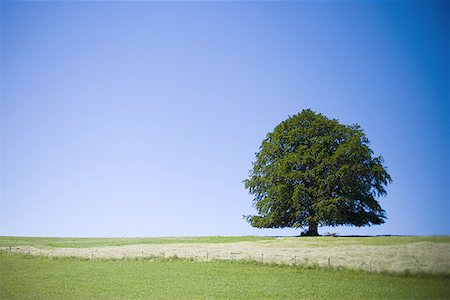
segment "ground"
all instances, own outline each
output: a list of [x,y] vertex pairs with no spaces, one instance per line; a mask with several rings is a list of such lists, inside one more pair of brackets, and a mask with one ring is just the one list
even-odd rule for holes
[[230,299],[450,299],[450,237],[286,237],[212,237],[154,238],[81,239],[67,238],[34,238],[0,237],[0,299]]
[[198,260],[254,260],[266,263],[317,265],[327,267],[342,267],[370,271],[444,273],[450,273],[450,237],[404,237],[392,236],[390,237],[236,237],[163,238],[129,239],[48,239],[0,237],[0,246],[4,250],[23,253],[33,255],[56,256],[69,256],[91,258],[161,257],[169,257],[190,258]]

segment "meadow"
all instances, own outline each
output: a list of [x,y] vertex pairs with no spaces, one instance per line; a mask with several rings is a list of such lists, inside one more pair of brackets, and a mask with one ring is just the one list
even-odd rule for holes
[[[300,299],[450,299],[449,237],[320,237],[316,238],[242,237],[179,237],[157,238],[118,238],[104,239],[0,237],[0,299],[181,299]],[[408,251],[424,260],[423,265],[419,270],[413,263],[411,268],[389,270],[383,269],[353,267],[350,263],[356,258],[350,258],[342,264],[327,265],[326,257],[337,253],[339,248],[342,255],[352,255],[361,256],[371,249],[370,256],[380,252],[379,260],[384,257],[388,265],[392,259],[390,250],[403,251],[392,257],[396,260]],[[283,255],[289,255],[293,253],[314,254],[307,262],[299,257],[297,262],[278,260]],[[167,251],[164,257],[155,255],[152,249]],[[313,260],[316,256],[325,259],[323,265]],[[414,251],[424,250],[428,253],[415,254]],[[260,257],[262,248],[268,256]],[[203,255],[205,249],[210,252],[209,257]],[[224,257],[217,255],[235,251]],[[350,250],[359,252],[345,252]]]
[[295,243],[300,241],[302,245],[313,247],[324,247],[337,246],[360,245],[381,246],[398,245],[423,242],[440,243],[450,243],[450,236],[369,236],[329,237],[325,236],[319,237],[303,237],[300,239],[293,237],[253,236],[204,236],[182,237],[152,237],[86,238],[64,237],[28,237],[0,236],[0,247],[19,246],[32,246],[42,248],[63,247],[76,248],[110,246],[120,246],[138,244],[150,244],[148,245],[163,244],[198,243],[225,243],[244,242],[271,241],[280,244],[280,241],[291,241]]
[[112,258],[116,259],[131,257],[178,257],[199,260],[252,260],[268,263],[275,263],[293,265],[317,265],[327,267],[341,267],[368,271],[385,272],[405,272],[438,274],[443,273],[450,273],[450,237],[446,236],[419,237],[407,236],[347,237],[274,237],[243,236],[239,237],[214,236],[204,237],[174,237],[152,238],[39,238],[17,237],[0,237],[0,250],[6,250],[19,253],[56,257]]
[[245,261],[213,261],[203,262],[181,259],[141,258],[118,260],[111,259],[53,258],[41,256],[31,256],[5,252],[1,254],[0,283],[0,299],[90,299],[94,298],[107,299],[203,299],[297,299],[302,298],[317,299],[447,299],[450,294],[450,276],[371,273],[360,271],[329,269],[317,267],[270,265]]
[[185,237],[138,237],[116,238],[80,238],[58,237],[26,237],[0,236],[0,247],[19,246],[31,246],[41,248],[59,248],[63,247],[74,248],[97,247],[106,246],[119,246],[139,244],[147,244],[151,245],[160,244],[200,243],[219,243],[242,242],[266,240],[274,240],[274,237],[254,236],[207,236]]

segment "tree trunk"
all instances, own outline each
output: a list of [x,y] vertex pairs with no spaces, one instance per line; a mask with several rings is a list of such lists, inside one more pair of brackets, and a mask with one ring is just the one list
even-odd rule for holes
[[316,223],[310,223],[309,226],[307,233],[308,236],[319,236],[318,231],[318,224]]

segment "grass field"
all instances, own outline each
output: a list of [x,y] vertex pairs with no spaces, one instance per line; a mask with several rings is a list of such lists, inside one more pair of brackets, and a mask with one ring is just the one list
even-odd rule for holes
[[192,243],[219,243],[242,242],[266,240],[274,240],[274,237],[246,236],[212,236],[190,237],[168,237],[146,238],[136,237],[138,238],[71,238],[37,237],[10,237],[0,236],[0,246],[4,247],[15,246],[31,246],[41,248],[56,248],[60,247],[77,248],[83,248],[107,246],[119,246],[141,244],[145,245]]
[[358,237],[260,237],[253,236],[233,237],[214,236],[216,237],[177,237],[155,238],[38,238],[16,237],[0,237],[0,249],[35,255],[98,258],[152,257],[157,256],[165,257],[174,256],[199,260],[221,259],[226,260],[256,260],[267,263],[314,265],[340,267],[372,271],[443,273],[450,273],[450,237],[446,236],[424,237],[400,236]]
[[450,236],[424,237],[399,236],[365,237],[230,237],[208,237],[126,238],[50,238],[0,237],[0,299],[132,299],[136,298],[165,299],[300,299],[450,299]]
[[297,246],[300,240],[302,246],[317,247],[345,246],[354,245],[380,246],[399,245],[422,242],[441,243],[450,243],[450,236],[387,236],[365,237],[320,237],[284,238],[261,236],[212,236],[190,237],[179,237],[133,238],[77,238],[43,237],[22,237],[0,236],[0,247],[21,246],[31,246],[41,248],[57,248],[61,247],[74,248],[83,248],[107,246],[118,246],[142,244],[146,245],[169,244],[200,243],[221,243],[252,242],[261,241],[272,242],[272,244],[285,245],[292,241],[293,246]]
[[450,298],[450,277],[430,275],[399,275],[319,268],[308,268],[300,266],[275,266],[249,262],[225,261],[214,261],[204,262],[176,259],[145,258],[117,260],[70,258],[52,258],[2,252],[0,256],[0,299],[7,299],[137,299],[268,299],[445,299]]

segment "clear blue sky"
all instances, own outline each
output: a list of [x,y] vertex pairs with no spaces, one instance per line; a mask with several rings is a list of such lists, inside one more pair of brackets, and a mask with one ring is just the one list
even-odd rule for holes
[[318,231],[345,234],[450,234],[449,35],[449,3],[440,2],[201,2],[24,2],[2,1],[1,6],[1,166],[0,235],[51,236],[155,236],[178,235],[298,235],[300,230],[266,230],[251,228],[241,216],[254,213],[252,198],[242,185],[263,137],[281,121],[307,107],[347,124],[358,123],[365,129],[376,155],[382,154],[394,182],[388,188],[388,196],[380,199],[389,219],[382,226],[324,228]]

